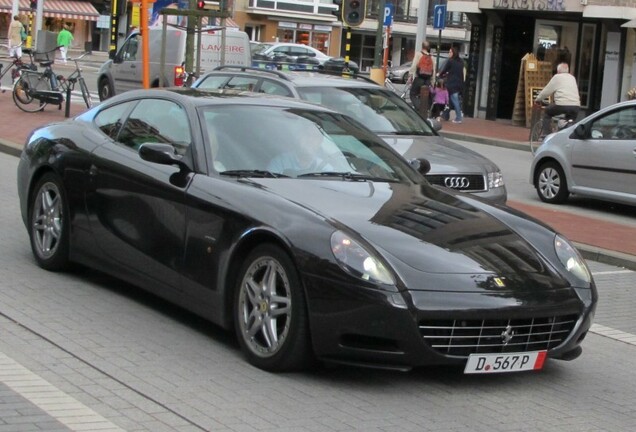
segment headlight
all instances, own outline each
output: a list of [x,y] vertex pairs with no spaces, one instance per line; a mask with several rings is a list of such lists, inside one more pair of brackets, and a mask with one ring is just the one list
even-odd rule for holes
[[581,280],[587,283],[591,283],[591,274],[585,262],[579,253],[567,240],[556,234],[554,242],[556,254],[561,262],[568,271]]
[[392,275],[387,269],[381,261],[370,253],[357,242],[341,231],[335,231],[331,237],[331,245],[332,251],[339,265],[347,272],[358,278],[371,282],[389,285],[394,285],[395,281]]
[[492,189],[504,186],[504,182],[502,173],[499,171],[495,171],[497,172],[489,172],[488,175],[488,189]]

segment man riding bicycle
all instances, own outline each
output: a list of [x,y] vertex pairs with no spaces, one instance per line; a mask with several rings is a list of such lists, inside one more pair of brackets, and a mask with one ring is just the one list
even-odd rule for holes
[[542,100],[553,95],[553,103],[545,108],[542,127],[542,136],[549,134],[551,127],[551,118],[557,115],[564,114],[567,120],[576,120],[580,106],[580,101],[579,92],[575,77],[569,73],[569,67],[567,63],[560,63],[557,67],[557,72],[537,96],[534,103],[540,105]]

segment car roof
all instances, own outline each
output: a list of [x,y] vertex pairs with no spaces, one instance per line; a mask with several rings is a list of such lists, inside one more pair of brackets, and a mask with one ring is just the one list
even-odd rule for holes
[[109,105],[129,100],[141,98],[154,98],[169,97],[172,99],[193,105],[197,107],[228,104],[229,100],[233,104],[255,105],[286,108],[296,108],[309,109],[334,113],[338,112],[329,108],[304,101],[299,99],[284,97],[262,93],[257,93],[227,89],[217,90],[204,90],[192,88],[176,87],[171,88],[132,90],[113,97],[107,100],[108,104],[102,104],[98,106]]
[[288,85],[296,87],[345,87],[368,88],[380,89],[384,88],[368,78],[358,75],[344,75],[341,73],[322,71],[284,71],[259,68],[236,66],[221,66],[205,74],[204,76],[227,73],[239,75],[244,74],[249,76],[260,75],[285,82]]

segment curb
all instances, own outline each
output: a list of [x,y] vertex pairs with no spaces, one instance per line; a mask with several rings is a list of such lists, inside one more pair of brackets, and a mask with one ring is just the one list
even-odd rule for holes
[[590,245],[574,242],[573,242],[583,257],[588,260],[624,268],[631,270],[636,271],[636,258],[635,256],[615,251],[605,249]]
[[475,142],[476,143],[490,145],[505,148],[530,152],[530,149],[528,143],[516,141],[504,140],[465,133],[451,132],[442,130],[437,133],[444,137],[453,140],[459,140]]

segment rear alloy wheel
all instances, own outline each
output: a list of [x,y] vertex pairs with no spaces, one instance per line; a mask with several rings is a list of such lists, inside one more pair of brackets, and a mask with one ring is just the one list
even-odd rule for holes
[[310,356],[307,313],[304,293],[298,275],[290,258],[283,250],[276,246],[267,244],[259,246],[252,251],[244,262],[239,274],[239,283],[235,291],[234,314],[235,328],[240,345],[249,362],[256,367],[270,371],[286,371],[302,369],[306,366]]
[[29,206],[29,232],[32,251],[38,264],[45,269],[55,271],[65,269],[69,263],[69,216],[68,205],[62,183],[58,176],[52,173],[46,173],[38,182],[30,199]]
[[557,204],[565,202],[569,195],[566,178],[560,165],[555,162],[548,162],[540,166],[538,173],[535,180],[535,185],[539,198],[546,203]]

